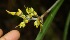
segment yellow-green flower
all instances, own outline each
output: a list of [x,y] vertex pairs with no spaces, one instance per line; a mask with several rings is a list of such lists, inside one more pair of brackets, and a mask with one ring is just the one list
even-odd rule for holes
[[30,7],[28,11],[31,13],[35,10],[31,7],[31,9]]
[[29,15],[31,16],[29,17],[36,16],[37,16],[37,14],[32,7],[30,8],[29,9],[27,6],[26,11],[28,14]]
[[26,27],[25,22],[22,22],[18,25],[21,29],[22,26],[24,29],[25,25]]
[[17,15],[18,16],[23,14],[21,10],[19,9],[18,8],[18,12],[11,12],[7,10],[6,10],[9,14],[13,15]]
[[34,10],[32,7],[30,8],[27,7],[26,10],[27,13],[29,14],[33,12]]
[[42,27],[43,26],[41,22],[42,22],[38,17],[37,19],[34,23],[34,27],[35,25],[37,29],[40,25],[40,31]]
[[24,15],[20,15],[22,16],[18,16],[24,19],[26,19],[26,16]]
[[26,19],[25,20],[24,18],[24,22],[27,23],[30,21]]
[[9,14],[14,15],[17,13],[15,12],[11,12],[7,10],[6,10]]
[[31,19],[33,15],[34,17],[34,15],[35,14],[31,13],[30,12],[29,16]]
[[[40,25],[40,32],[41,30],[41,29],[43,25],[42,26],[42,21],[39,17],[38,15],[37,12],[36,13],[32,7],[30,8],[27,7],[26,9],[27,15],[24,15],[22,11],[21,11],[19,8],[17,12],[11,12],[7,10],[6,10],[9,14],[14,15],[16,15],[22,18],[23,19],[23,23],[22,21],[17,27],[16,25],[17,28],[19,25],[20,29],[22,26],[24,28],[26,26],[26,22],[27,23],[31,20],[36,20],[34,23],[34,27],[35,25],[37,29]],[[34,17],[38,17],[38,18],[35,19]]]
[[30,11],[29,13],[29,8],[27,6],[26,11],[29,15]]
[[33,12],[35,16],[37,16],[37,12],[33,11],[35,12]]
[[16,15],[18,16],[22,14],[22,12],[19,8],[17,13],[16,11]]
[[38,20],[37,22],[36,20],[34,23],[34,27],[35,25],[37,29],[39,25],[39,24]]

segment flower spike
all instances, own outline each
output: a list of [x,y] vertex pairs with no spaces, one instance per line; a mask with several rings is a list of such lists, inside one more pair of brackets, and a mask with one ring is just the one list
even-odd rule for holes
[[[35,20],[34,25],[34,27],[35,25],[37,29],[40,25],[40,32],[41,30],[41,29],[43,25],[42,26],[42,21],[40,17],[38,16],[37,11],[36,13],[32,7],[30,8],[26,7],[25,6],[27,15],[24,15],[22,11],[21,11],[19,8],[17,12],[11,12],[7,10],[6,10],[9,14],[18,16],[22,18],[24,20],[17,26],[16,27],[24,28],[26,26],[26,22],[27,23],[32,20]],[[38,17],[36,18],[33,17]]]

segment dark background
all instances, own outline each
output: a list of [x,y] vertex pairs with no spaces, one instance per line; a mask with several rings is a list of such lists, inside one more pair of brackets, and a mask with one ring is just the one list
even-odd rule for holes
[[[25,13],[25,10],[24,5],[27,7],[33,7],[36,12],[37,12],[39,16],[41,15],[49,8],[53,5],[53,2],[54,4],[56,0],[0,0],[0,28],[3,29],[4,33],[5,34],[11,30],[15,29],[20,31],[21,35],[20,39],[18,40],[35,40],[36,37],[39,31],[39,27],[37,30],[33,25],[33,22],[35,21],[32,21],[25,25],[28,25],[24,28],[19,29],[21,28],[15,28],[15,26],[17,26],[22,20],[23,19],[17,16],[13,16],[7,13],[6,10],[13,11],[17,11],[18,7],[20,9]],[[43,40],[62,40],[63,36],[64,28],[67,17],[68,14],[70,9],[70,0],[64,0],[63,4],[62,4],[57,13],[49,29],[48,28],[48,32],[46,32],[46,34]],[[67,40],[70,40],[69,38],[70,38],[69,32],[70,32],[69,30],[68,33]],[[44,21],[47,17],[46,15],[44,18]]]

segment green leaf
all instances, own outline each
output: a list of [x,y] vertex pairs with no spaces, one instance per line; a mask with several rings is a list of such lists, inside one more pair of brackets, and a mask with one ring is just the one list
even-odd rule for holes
[[66,21],[64,32],[63,36],[63,40],[67,40],[67,35],[69,26],[70,20],[70,10]]
[[57,12],[64,0],[57,0],[58,2],[52,9],[49,14],[48,17],[47,17],[45,22],[44,23],[43,28],[42,26],[42,31],[38,33],[38,34],[35,40],[42,40],[45,34],[50,26],[50,25],[52,22]]

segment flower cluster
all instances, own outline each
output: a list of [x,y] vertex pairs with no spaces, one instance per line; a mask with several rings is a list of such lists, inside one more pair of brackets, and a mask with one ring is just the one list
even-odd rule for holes
[[43,24],[41,19],[38,17],[34,23],[34,27],[35,25],[37,29],[40,25],[40,32],[43,25],[41,24]]
[[[35,20],[34,25],[34,27],[35,25],[37,29],[39,25],[40,27],[40,31],[41,29],[41,28],[43,25],[42,26],[42,21],[40,17],[38,16],[37,11],[36,13],[32,7],[30,8],[26,7],[26,13],[29,15],[24,15],[22,11],[21,11],[19,8],[17,12],[11,12],[7,10],[5,10],[9,13],[7,14],[16,15],[22,18],[24,20],[17,26],[16,27],[20,26],[19,27],[21,28],[22,26],[24,28],[26,26],[26,22],[27,23],[31,20]],[[34,18],[35,17],[37,18]]]

